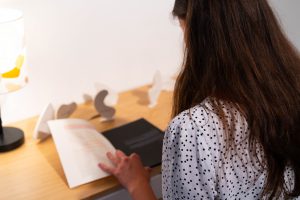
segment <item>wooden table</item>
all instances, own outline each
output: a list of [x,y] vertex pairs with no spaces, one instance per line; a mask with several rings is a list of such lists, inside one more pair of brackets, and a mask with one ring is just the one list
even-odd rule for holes
[[[52,138],[49,138],[43,142],[38,142],[31,138],[37,120],[37,116],[29,119],[11,124],[12,126],[20,128],[25,132],[25,143],[19,148],[10,152],[4,153],[0,153],[0,199],[11,200],[38,200],[53,199],[57,200],[62,199],[66,200],[75,199],[90,199],[116,188],[120,187],[115,178],[111,177],[106,178],[83,185],[73,189],[68,188],[65,176],[54,144]],[[172,102],[172,92],[162,92],[157,106],[153,108],[148,108],[148,104],[147,91],[150,86],[146,86],[137,89],[125,92],[120,94],[118,103],[116,107],[117,112],[115,121],[100,123],[98,118],[91,121],[100,132],[132,121],[137,119],[143,117],[164,131],[170,119],[170,115]],[[88,119],[97,113],[91,104],[82,104],[78,109],[71,117],[78,118]]]

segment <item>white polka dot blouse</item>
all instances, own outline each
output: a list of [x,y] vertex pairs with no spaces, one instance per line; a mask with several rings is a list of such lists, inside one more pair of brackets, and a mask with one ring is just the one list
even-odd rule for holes
[[[163,145],[162,168],[162,188],[164,200],[179,200],[184,199],[188,200],[213,199],[247,199],[252,200],[265,199],[261,195],[263,189],[266,173],[259,164],[263,156],[262,150],[257,144],[257,160],[250,159],[248,145],[248,138],[249,132],[246,121],[239,111],[233,107],[223,104],[223,109],[227,120],[235,120],[234,133],[234,147],[227,146],[224,126],[220,121],[220,117],[213,108],[212,99],[208,98],[201,103],[201,104],[181,113],[171,121],[166,131]],[[285,175],[286,187],[293,188],[292,178],[293,176],[292,170],[287,169]]]

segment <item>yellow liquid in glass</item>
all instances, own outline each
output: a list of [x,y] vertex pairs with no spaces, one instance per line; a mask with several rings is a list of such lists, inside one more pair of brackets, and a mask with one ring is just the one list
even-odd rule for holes
[[15,78],[19,77],[21,68],[23,66],[24,60],[24,55],[20,55],[20,57],[19,55],[16,61],[16,65],[15,68],[14,68],[10,71],[3,74],[2,73],[2,78]]

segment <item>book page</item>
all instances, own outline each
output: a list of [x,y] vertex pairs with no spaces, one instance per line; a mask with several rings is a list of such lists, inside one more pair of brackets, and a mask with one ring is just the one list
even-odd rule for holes
[[101,134],[88,122],[84,120],[76,119],[64,119],[58,120],[49,121],[48,124],[60,158],[61,164],[62,164],[69,187],[72,188],[80,185],[86,183],[108,176],[108,174],[104,172],[98,167],[98,163],[102,162],[110,166],[112,165],[110,161],[106,158],[106,153],[110,151],[115,153],[115,149],[111,143]]

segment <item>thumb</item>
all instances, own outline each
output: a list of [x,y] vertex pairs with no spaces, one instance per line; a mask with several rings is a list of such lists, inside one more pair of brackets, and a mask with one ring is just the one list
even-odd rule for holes
[[145,167],[145,170],[150,174],[152,172],[152,168],[148,167]]

